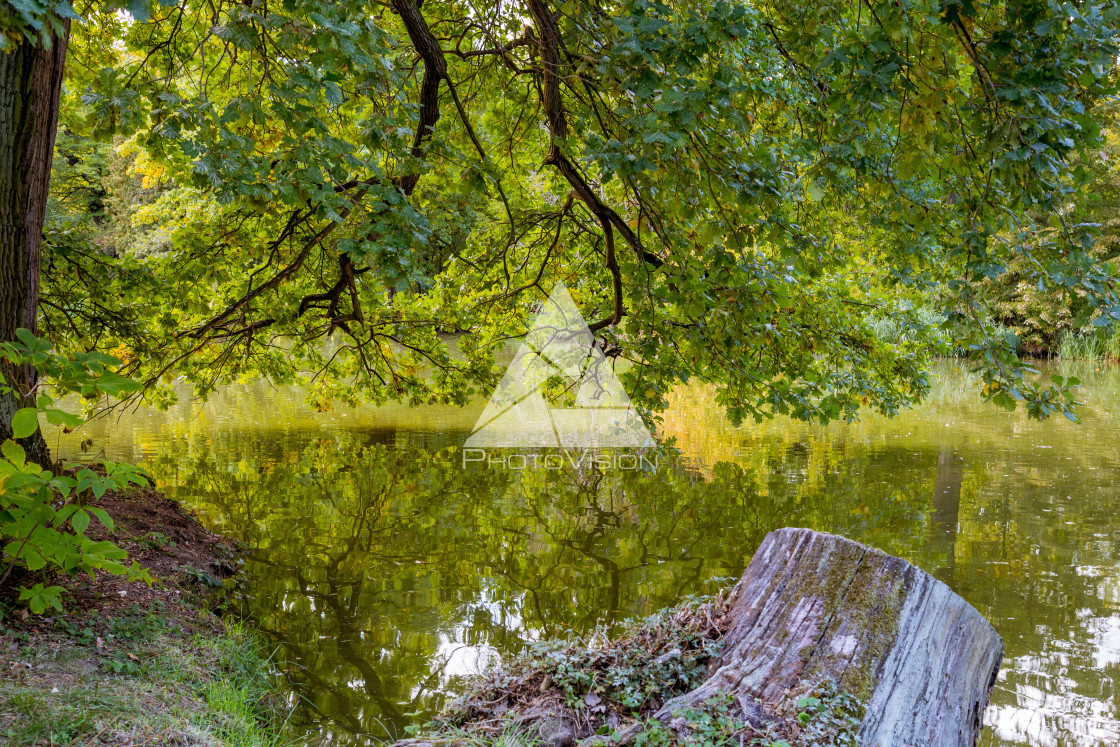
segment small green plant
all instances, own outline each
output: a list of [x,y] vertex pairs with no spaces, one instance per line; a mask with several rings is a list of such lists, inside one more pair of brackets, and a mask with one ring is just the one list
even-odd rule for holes
[[[589,694],[620,705],[629,712],[636,712],[654,702],[662,702],[695,686],[706,677],[707,665],[718,653],[720,644],[691,612],[699,606],[698,601],[691,604],[658,613],[639,623],[632,624],[631,630],[609,646],[594,646],[582,641],[561,641],[537,643],[529,647],[526,657],[545,673],[552,685],[563,692],[567,706],[577,710],[584,707]],[[658,642],[651,641],[645,631],[658,631]],[[650,646],[660,644],[657,654],[651,656]]]
[[222,581],[214,576],[201,569],[189,564],[185,564],[178,567],[178,572],[182,574],[188,579],[204,587],[218,588],[223,586]]
[[135,544],[142,549],[155,551],[156,550],[165,550],[176,546],[176,542],[172,540],[166,535],[161,532],[156,531],[152,531],[134,540]]
[[168,623],[164,616],[164,605],[162,601],[156,600],[148,605],[145,611],[135,604],[127,610],[119,614],[111,620],[107,632],[107,639],[111,640],[122,639],[132,641],[144,641],[152,638],[168,629]]
[[108,673],[130,676],[138,675],[141,671],[140,667],[139,658],[132,654],[121,652],[115,652],[107,658],[101,661],[101,666]]
[[[23,447],[12,438],[0,445],[0,537],[7,540],[0,551],[0,591],[19,568],[22,584],[16,588],[18,600],[38,615],[50,608],[62,610],[63,587],[48,583],[59,574],[74,575],[98,570],[151,582],[149,574],[135,563],[126,567],[127,553],[111,541],[90,539],[86,534],[94,518],[110,533],[115,525],[106,510],[89,504],[111,490],[123,490],[132,485],[148,485],[148,474],[135,466],[104,461],[101,471],[74,464],[67,474],[57,474],[29,461]],[[16,411],[10,424],[14,439],[26,438],[37,432],[40,413],[51,423],[72,429],[84,420],[55,406],[54,398],[40,390],[48,385],[55,394],[77,393],[88,400],[107,396],[119,396],[135,390],[138,386],[110,370],[120,364],[115,358],[99,353],[83,353],[69,359],[55,354],[48,343],[22,329],[17,331],[18,341],[0,344],[0,355],[10,369],[32,365],[40,373],[33,392],[19,391],[0,377],[0,392],[34,404]]]
[[805,696],[798,699],[797,704],[798,709],[797,720],[801,728],[799,738],[804,744],[834,747],[856,747],[858,730],[864,716],[864,706],[855,696],[843,690],[833,681],[829,680],[818,685]]
[[77,645],[84,646],[92,645],[96,640],[97,636],[91,627],[87,626],[80,628],[76,624],[66,617],[58,617],[55,621],[56,627],[63,633],[71,638]]
[[744,720],[734,699],[724,693],[711,698],[700,708],[687,708],[674,712],[672,722],[667,726],[654,719],[649,720],[634,744],[646,747],[674,747],[678,745],[740,745],[750,747],[856,747],[858,730],[863,716],[862,704],[853,696],[840,689],[834,682],[828,681],[820,684],[798,700],[796,715],[792,720],[775,719],[756,726]]
[[680,744],[682,737],[687,744],[708,745],[742,744],[754,747],[777,747],[777,744],[756,733],[754,729],[738,718],[734,701],[730,696],[720,694],[706,702],[703,708],[690,708],[674,712],[674,723],[671,728],[665,728],[657,720],[651,720],[644,731],[638,735],[635,745],[647,747],[667,747]]

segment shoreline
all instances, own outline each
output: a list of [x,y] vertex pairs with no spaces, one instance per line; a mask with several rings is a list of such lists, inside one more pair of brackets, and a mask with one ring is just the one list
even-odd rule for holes
[[[13,747],[62,744],[103,745],[183,744],[269,746],[284,742],[281,735],[290,709],[267,643],[247,624],[222,618],[224,580],[233,578],[241,567],[236,544],[206,530],[191,513],[153,488],[139,488],[120,494],[109,492],[93,503],[109,511],[117,527],[111,537],[157,580],[152,586],[107,575],[64,577],[54,582],[65,588],[64,613],[34,615],[0,598],[0,741]],[[87,533],[93,540],[109,536],[99,525]]]

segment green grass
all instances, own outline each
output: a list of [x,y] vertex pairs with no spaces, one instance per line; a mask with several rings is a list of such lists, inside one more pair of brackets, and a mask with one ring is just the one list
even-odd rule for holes
[[1062,360],[1102,361],[1120,361],[1120,332],[1114,333],[1081,334],[1065,333],[1060,340],[1057,353],[1057,357]]
[[6,673],[0,680],[0,743],[14,747],[35,745],[184,744],[220,747],[271,747],[281,744],[286,705],[278,694],[276,675],[262,641],[238,624],[228,624],[217,634],[189,634],[172,629],[150,614],[138,619],[115,620],[107,628],[121,634],[107,633],[99,648],[95,637],[63,635],[37,636],[19,646],[20,636],[7,636],[17,642],[18,652],[0,657]]

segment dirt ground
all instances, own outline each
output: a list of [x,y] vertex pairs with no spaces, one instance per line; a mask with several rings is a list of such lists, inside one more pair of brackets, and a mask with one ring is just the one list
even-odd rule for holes
[[86,533],[92,540],[111,539],[128,552],[128,561],[138,561],[158,581],[150,587],[142,582],[129,582],[123,577],[100,573],[92,580],[87,574],[72,578],[60,577],[53,582],[67,589],[65,602],[68,609],[104,612],[109,615],[115,610],[162,601],[166,604],[176,604],[185,593],[197,592],[200,586],[219,588],[223,579],[233,575],[239,567],[236,544],[204,529],[200,522],[180,505],[154,489],[133,489],[125,496],[110,491],[92,504],[105,509],[114,520],[115,530],[111,535],[95,520]]

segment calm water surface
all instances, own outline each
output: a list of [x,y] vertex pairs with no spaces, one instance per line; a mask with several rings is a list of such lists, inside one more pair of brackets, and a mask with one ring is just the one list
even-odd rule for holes
[[871,416],[856,424],[820,427],[780,420],[734,428],[723,419],[709,389],[679,391],[661,429],[675,439],[683,460],[661,459],[657,471],[519,471],[462,464],[460,448],[480,408],[385,408],[313,413],[298,392],[259,385],[231,387],[205,404],[183,403],[164,413],[138,411],[110,424],[96,423],[58,442],[62,455],[77,457],[80,438],[91,437],[110,457],[148,464],[167,491],[193,508],[209,526],[248,545],[243,606],[277,645],[299,703],[294,729],[312,744],[361,745],[390,736],[440,707],[466,675],[536,639],[648,613],[738,577],[765,533],[780,526],[804,526],[840,533],[906,558],[948,583],[991,620],[1006,642],[1006,658],[986,718],[983,746],[1120,744],[1120,492],[1120,371],[1064,367],[1084,380],[1084,423],[1034,422],[979,403],[968,374],[945,363],[928,402],[892,420]]

